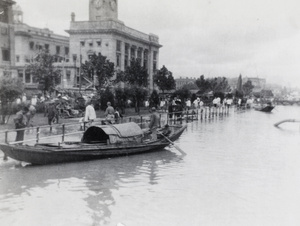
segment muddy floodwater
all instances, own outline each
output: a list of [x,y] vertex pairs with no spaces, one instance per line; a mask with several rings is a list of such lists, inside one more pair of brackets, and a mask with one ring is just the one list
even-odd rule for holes
[[84,162],[42,166],[25,166],[14,160],[2,161],[3,153],[0,153],[0,226],[96,226],[100,225],[115,226],[221,226],[252,226],[256,225],[271,226],[300,225],[300,123],[284,123],[278,128],[273,126],[276,122],[286,119],[300,119],[300,106],[277,106],[272,113],[265,113],[253,110],[241,111],[231,109],[228,115],[190,122],[186,130],[175,144],[188,154],[183,157],[172,145],[160,152],[124,157]]

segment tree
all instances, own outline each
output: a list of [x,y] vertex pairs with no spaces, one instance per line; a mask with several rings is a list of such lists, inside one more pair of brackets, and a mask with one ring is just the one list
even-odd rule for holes
[[198,85],[197,87],[196,83],[192,82],[189,83],[184,85],[181,87],[187,89],[192,90],[198,90]]
[[26,69],[30,71],[30,72],[33,76],[34,82],[35,80],[38,84],[38,88],[46,95],[47,92],[51,93],[55,90],[55,86],[59,84],[61,80],[61,70],[57,68],[55,68],[53,64],[55,61],[56,56],[52,55],[45,51],[41,51],[34,60],[34,62],[28,65]]
[[3,76],[0,80],[0,90],[1,110],[1,116],[2,114],[1,124],[5,124],[7,121],[5,117],[11,113],[11,103],[18,97],[23,93],[24,89],[23,85],[20,80],[13,78],[5,76]]
[[120,108],[122,114],[125,114],[125,110],[126,102],[127,98],[128,98],[125,91],[124,90],[124,89],[118,87],[118,88],[115,89],[115,106],[119,108]]
[[162,68],[155,73],[154,78],[154,83],[162,90],[163,94],[165,90],[171,90],[176,88],[176,84],[171,71],[167,71],[169,70],[164,66]]
[[237,85],[237,91],[241,93],[243,92],[242,81],[242,75],[240,74],[238,78]]
[[196,85],[197,85],[199,89],[199,93],[202,94],[206,93],[207,92],[211,91],[210,89],[210,85],[209,81],[207,81],[204,77],[204,75],[201,75],[199,79],[196,80]]
[[149,102],[150,102],[149,105],[151,107],[155,107],[157,108],[159,104],[159,96],[156,90],[153,90],[153,91],[150,97]]
[[226,92],[230,91],[230,87],[228,83],[228,80],[224,77],[218,77],[206,79],[205,80],[204,75],[201,75],[199,79],[196,80],[196,84],[200,90],[200,94],[203,94],[207,92],[213,91],[214,93],[217,92]]
[[114,95],[109,88],[108,86],[104,91],[102,89],[100,92],[100,100],[101,104],[100,108],[101,110],[105,110],[107,107],[107,102],[111,102],[112,106],[114,106]]
[[95,75],[97,79],[97,84],[94,84],[98,89],[105,88],[110,85],[111,79],[114,75],[115,71],[114,64],[108,60],[106,56],[104,56],[100,53],[98,53],[98,55],[94,53],[94,54],[90,56],[89,61],[85,61],[85,63],[81,65],[81,67],[83,74],[87,77],[92,80],[93,80]]
[[140,108],[141,104],[145,99],[145,98],[148,94],[148,92],[146,88],[144,87],[140,87],[136,85],[134,85],[130,87],[127,87],[125,91],[128,95],[131,100],[132,100],[135,107],[135,112],[139,113],[140,112]]
[[129,66],[125,69],[123,81],[131,85],[134,85],[142,87],[147,87],[148,85],[148,80],[149,76],[146,68],[141,66],[141,64],[139,60],[137,59],[136,59],[131,60],[130,66]]
[[243,84],[242,88],[245,95],[247,96],[251,95],[252,92],[254,87],[252,84],[252,83],[249,79],[247,82]]
[[135,60],[133,59],[130,64],[131,65],[127,67],[124,72],[119,72],[117,75],[117,81],[119,82],[121,81],[126,83],[127,85],[127,89],[126,91],[133,101],[135,105],[135,111],[138,112],[140,111],[140,106],[141,104],[148,94],[147,89],[146,89],[148,85],[148,78],[149,76],[146,68],[141,66],[141,64],[139,60]]
[[174,97],[178,97],[183,101],[187,99],[187,98],[191,98],[191,93],[189,89],[182,88],[178,90],[176,90],[173,94],[173,99]]

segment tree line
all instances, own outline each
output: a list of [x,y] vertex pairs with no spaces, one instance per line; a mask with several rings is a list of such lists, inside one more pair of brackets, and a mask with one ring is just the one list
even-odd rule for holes
[[[149,76],[147,68],[141,65],[140,59],[132,59],[129,66],[123,71],[116,69],[114,63],[100,53],[97,54],[93,53],[88,60],[81,64],[81,76],[85,76],[91,79],[96,78],[95,87],[100,97],[102,97],[101,106],[106,106],[105,101],[109,100],[114,103],[116,99],[115,105],[123,108],[127,99],[132,100],[137,112],[145,99],[150,96],[150,104],[155,105],[159,98],[157,92],[154,88],[153,93],[149,94]],[[54,66],[55,56],[45,51],[41,51],[34,60],[33,62],[26,66],[26,70],[33,76],[33,80],[38,84],[38,88],[44,95],[53,93],[57,85],[60,84],[63,71],[59,68]],[[186,86],[176,91],[176,84],[172,72],[168,70],[164,65],[162,68],[155,71],[153,78],[153,82],[156,87],[161,90],[163,94],[168,91],[174,90],[172,96],[178,96],[183,99],[191,98],[190,87]],[[0,82],[1,115],[5,115],[3,111],[7,111],[9,102],[11,102],[24,92],[24,85],[18,80],[7,77],[3,77]],[[211,91],[214,93],[223,93],[232,91],[225,77],[206,78],[202,74],[194,84],[199,90],[198,94],[201,95]],[[247,94],[251,93],[253,86],[249,80],[243,87],[243,92]],[[114,88],[114,93],[110,93],[112,85]]]

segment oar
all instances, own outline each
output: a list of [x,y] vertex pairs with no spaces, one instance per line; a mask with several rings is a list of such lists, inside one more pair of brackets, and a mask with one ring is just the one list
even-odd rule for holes
[[173,142],[162,133],[158,131],[157,132],[161,135],[171,144],[183,155],[186,155],[186,153],[176,145],[173,143],[175,142]]

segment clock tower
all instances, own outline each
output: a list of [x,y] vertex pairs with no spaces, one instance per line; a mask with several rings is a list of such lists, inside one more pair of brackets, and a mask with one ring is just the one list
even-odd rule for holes
[[90,0],[89,3],[89,20],[92,21],[97,21],[109,19],[118,20],[118,0]]

